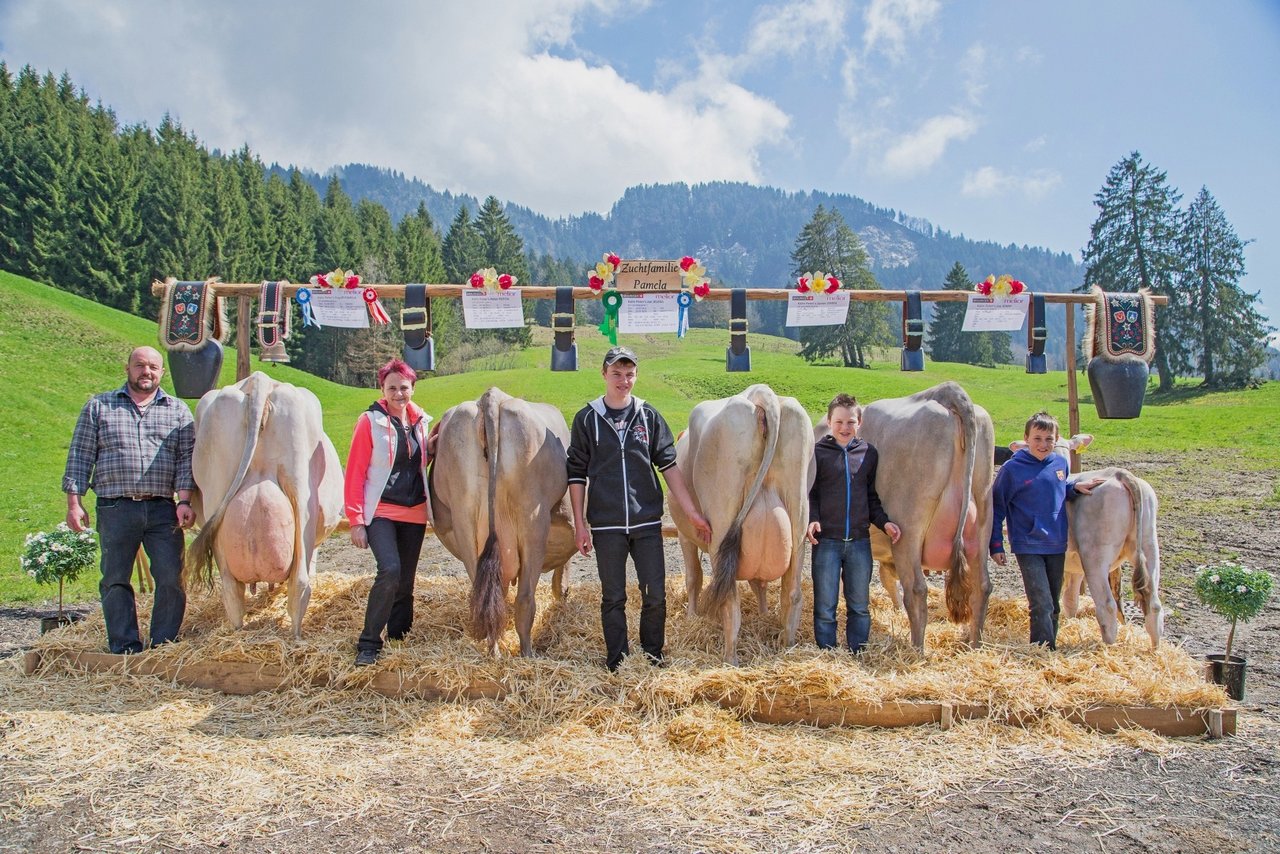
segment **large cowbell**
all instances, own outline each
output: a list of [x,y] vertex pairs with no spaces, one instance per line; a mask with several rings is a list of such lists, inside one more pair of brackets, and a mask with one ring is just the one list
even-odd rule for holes
[[169,369],[176,396],[186,399],[198,399],[217,386],[221,371],[224,353],[222,344],[216,340],[210,339],[194,350],[168,350]]

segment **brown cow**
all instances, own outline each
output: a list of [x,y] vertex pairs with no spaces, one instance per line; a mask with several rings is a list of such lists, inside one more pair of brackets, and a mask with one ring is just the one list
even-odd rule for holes
[[556,407],[512,397],[496,388],[489,388],[476,402],[467,401],[447,410],[433,432],[437,434],[436,457],[429,475],[434,531],[444,546],[464,564],[472,580],[470,632],[475,639],[487,641],[489,653],[494,653],[507,621],[506,587],[516,583],[516,626],[522,656],[533,656],[531,631],[536,609],[535,594],[540,573],[553,570],[553,596],[563,597],[562,570],[575,551],[571,512],[567,497],[566,450],[570,436],[564,417]]
[[923,651],[927,612],[926,568],[946,572],[946,603],[952,622],[968,622],[970,644],[980,643],[991,585],[987,570],[992,513],[990,490],[994,466],[994,429],[989,415],[955,382],[946,382],[907,397],[876,401],[864,408],[861,436],[877,448],[880,459],[876,487],[886,513],[900,526],[903,535],[895,545],[874,525],[871,530],[873,555],[880,563],[881,580],[894,595],[901,581],[913,644]]
[[[767,385],[757,384],[730,398],[702,402],[691,411],[688,430],[677,443],[677,464],[687,480],[692,497],[711,525],[714,539],[706,545],[676,502],[670,502],[670,513],[678,528],[685,561],[689,613],[720,613],[724,628],[724,662],[737,663],[736,645],[742,617],[736,581],[747,580],[753,585],[762,614],[766,609],[765,584],[782,578],[781,610],[786,647],[794,644],[800,612],[800,581],[805,527],[808,521],[808,490],[812,480],[812,421],[794,397],[778,397]],[[700,548],[712,555],[712,581],[703,596]]]
[[260,372],[256,372],[233,386],[207,392],[197,405],[193,474],[198,490],[192,501],[201,530],[189,548],[187,572],[208,573],[211,559],[216,561],[221,577],[221,595],[229,621],[238,629],[244,624],[246,584],[288,582],[288,610],[295,638],[299,638],[315,572],[317,547],[340,524],[343,506],[343,475],[336,449],[323,430],[321,402],[308,390],[277,381]]

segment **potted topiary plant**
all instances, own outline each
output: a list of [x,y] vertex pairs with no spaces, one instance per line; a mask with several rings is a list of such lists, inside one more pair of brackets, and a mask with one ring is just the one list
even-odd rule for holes
[[1213,681],[1225,687],[1229,696],[1236,700],[1244,700],[1245,657],[1232,654],[1237,621],[1248,621],[1260,613],[1272,591],[1273,580],[1268,572],[1249,568],[1237,562],[1225,562],[1198,568],[1195,579],[1195,589],[1202,602],[1231,622],[1224,653],[1205,656],[1211,665]]
[[74,532],[64,523],[60,523],[54,530],[27,535],[21,562],[22,567],[39,584],[49,584],[56,580],[58,584],[58,613],[56,617],[41,618],[41,633],[69,624],[73,620],[63,610],[64,583],[76,580],[80,573],[96,563],[97,544],[93,530]]

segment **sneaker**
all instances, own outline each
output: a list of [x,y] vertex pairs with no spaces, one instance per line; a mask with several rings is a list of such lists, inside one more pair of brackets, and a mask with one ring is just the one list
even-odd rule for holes
[[360,667],[372,665],[378,661],[379,657],[379,652],[374,650],[359,650],[355,660],[355,666]]

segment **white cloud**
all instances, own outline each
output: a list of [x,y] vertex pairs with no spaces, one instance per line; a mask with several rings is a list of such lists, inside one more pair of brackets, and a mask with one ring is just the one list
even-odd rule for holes
[[979,198],[989,198],[1013,195],[1020,195],[1030,200],[1037,200],[1043,198],[1062,183],[1062,176],[1055,171],[1044,169],[1036,170],[1021,176],[1006,172],[992,166],[983,166],[976,170],[967,172],[962,181],[961,191],[964,196]]
[[864,14],[865,28],[863,40],[864,50],[869,53],[878,49],[893,59],[902,59],[905,55],[905,43],[908,36],[917,34],[937,17],[941,7],[938,0],[871,0]]
[[792,57],[815,56],[815,61],[822,62],[824,55],[837,49],[843,41],[848,5],[844,0],[797,0],[782,5],[765,7],[756,13],[746,40],[743,58],[752,61],[782,55]]
[[968,138],[976,131],[978,125],[974,119],[959,113],[928,118],[913,132],[899,139],[887,148],[882,160],[882,166],[885,172],[900,177],[911,177],[927,171],[942,157],[951,142]]
[[[492,193],[555,216],[607,208],[628,185],[658,181],[760,180],[760,150],[783,142],[789,119],[773,102],[732,82],[731,69],[710,56],[704,66],[696,57],[660,86],[648,88],[624,79],[610,66],[549,54],[550,47],[571,45],[584,15],[619,15],[644,4],[620,0],[455,0],[428,4],[252,3],[247,0],[154,6],[117,0],[15,0],[0,7],[1,56],[14,68],[27,64],[70,73],[76,83],[115,108],[123,121],[156,124],[169,111],[208,145],[231,150],[246,142],[266,162],[294,163],[321,170],[347,162],[366,162],[403,171],[441,188],[483,196]],[[808,2],[780,8],[759,25],[817,37],[839,11],[836,2]]]
[[961,62],[960,72],[961,78],[964,82],[964,87],[968,103],[973,106],[979,105],[987,87],[986,78],[987,50],[982,45],[974,44],[967,49]]

